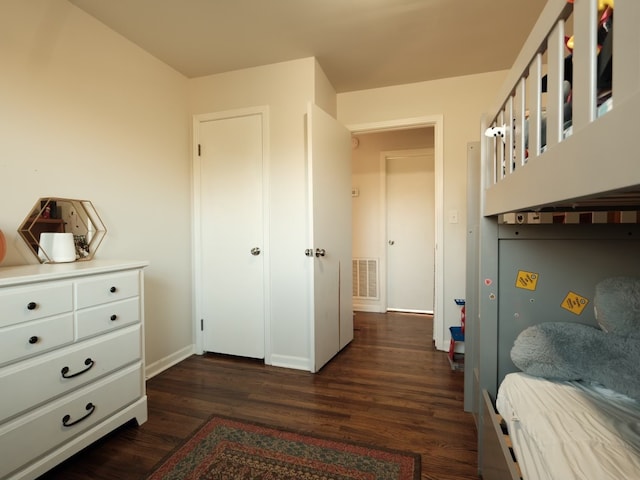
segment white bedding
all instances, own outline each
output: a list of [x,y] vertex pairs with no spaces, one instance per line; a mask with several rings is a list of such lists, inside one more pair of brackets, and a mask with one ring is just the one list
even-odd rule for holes
[[525,480],[575,480],[640,479],[640,404],[632,399],[604,388],[579,382],[558,382],[530,376],[523,373],[512,373],[506,376],[499,389],[495,407],[507,423],[515,454]]

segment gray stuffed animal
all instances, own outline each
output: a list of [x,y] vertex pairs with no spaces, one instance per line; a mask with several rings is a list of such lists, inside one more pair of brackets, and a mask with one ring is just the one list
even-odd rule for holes
[[640,375],[638,371],[640,364],[640,278],[615,277],[606,279],[597,284],[594,299],[595,316],[600,328],[577,323],[563,322],[548,322],[527,328],[516,338],[511,353],[512,362],[524,372],[534,376],[558,380],[581,380],[596,383],[640,401]]

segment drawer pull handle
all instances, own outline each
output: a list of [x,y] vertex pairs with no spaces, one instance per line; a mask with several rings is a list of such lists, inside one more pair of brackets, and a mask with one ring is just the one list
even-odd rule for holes
[[61,373],[62,377],[67,379],[75,377],[80,375],[90,370],[95,364],[95,363],[91,358],[87,358],[84,362],[84,363],[87,367],[85,369],[72,374],[69,374],[70,369],[67,365],[61,369]]
[[77,424],[82,421],[89,417],[96,409],[95,405],[90,402],[86,405],[85,409],[89,412],[87,414],[80,418],[74,421],[69,421],[71,420],[71,416],[67,414],[62,418],[62,423],[64,427],[70,427]]
[[112,293],[115,293],[117,290],[118,289],[114,286],[113,286],[108,290]]
[[110,318],[111,321],[113,321],[117,320],[118,317],[116,316],[118,315],[112,314]]
[[35,344],[39,341],[39,337],[37,336],[31,336],[28,341],[30,345],[31,344]]
[[37,307],[38,306],[37,303],[33,302],[29,302],[27,305],[27,309],[30,310],[35,310]]

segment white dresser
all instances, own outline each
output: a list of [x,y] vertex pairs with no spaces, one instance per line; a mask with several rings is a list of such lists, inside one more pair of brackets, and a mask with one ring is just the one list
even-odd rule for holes
[[91,260],[87,262],[9,267],[0,267],[0,480],[33,479],[114,429],[132,419],[141,424],[147,420],[147,403],[144,378],[143,293],[145,262],[132,262]]

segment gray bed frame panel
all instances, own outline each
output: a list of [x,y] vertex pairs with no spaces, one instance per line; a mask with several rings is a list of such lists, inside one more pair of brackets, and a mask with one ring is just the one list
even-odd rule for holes
[[[499,227],[499,242],[498,253],[499,263],[497,287],[498,318],[497,385],[499,385],[507,374],[520,370],[512,363],[510,352],[516,338],[525,328],[545,322],[562,322],[581,323],[597,328],[593,305],[593,298],[596,284],[607,277],[640,275],[640,226],[636,224],[588,224],[584,225],[503,225]],[[574,313],[562,307],[566,295],[571,292],[585,298],[588,302],[581,313]],[[538,286],[533,291],[517,287],[518,271],[534,272],[538,279]],[[492,396],[498,393],[488,388]]]
[[482,402],[483,406],[482,413],[481,430],[480,434],[482,439],[481,444],[482,451],[480,468],[481,472],[481,476],[483,480],[522,480],[512,458],[509,447],[507,445],[495,412],[492,401],[487,391],[483,389],[482,396]]

